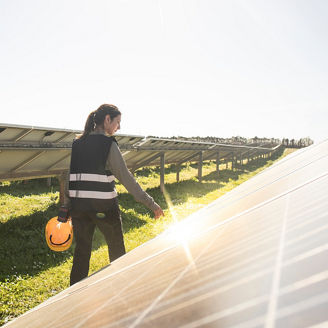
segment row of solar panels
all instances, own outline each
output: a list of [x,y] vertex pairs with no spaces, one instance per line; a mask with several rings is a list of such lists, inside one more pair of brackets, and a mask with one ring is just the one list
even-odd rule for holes
[[[68,169],[69,165],[72,140],[83,131],[77,130],[72,130],[14,125],[4,125],[0,124],[0,180],[8,180],[43,177],[60,175]],[[262,145],[258,147],[198,142],[170,139],[148,138],[143,136],[127,135],[120,135],[119,133],[116,137],[128,167],[132,170],[145,166],[156,166],[160,165],[161,155],[165,152],[165,163],[170,164],[177,164],[189,161],[210,160],[217,160],[218,156],[222,162],[237,157],[238,159],[247,158],[269,153],[277,149],[279,144],[272,148],[272,145]]]

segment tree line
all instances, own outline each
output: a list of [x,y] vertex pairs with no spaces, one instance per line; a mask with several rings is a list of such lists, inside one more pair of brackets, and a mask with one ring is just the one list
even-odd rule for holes
[[[176,136],[172,136],[174,137],[169,137],[164,139],[173,139],[190,141],[215,143],[224,144],[244,145],[251,146],[263,146],[272,147],[276,145],[281,144],[287,147],[292,148],[301,148],[309,146],[313,144],[313,140],[308,137],[297,139],[293,139],[283,138],[282,140],[277,138],[266,138],[260,137],[262,138],[256,136],[252,138],[247,138],[239,136],[235,136],[228,138],[215,137],[211,136],[203,137],[198,136],[192,137]],[[149,136],[153,138],[157,138],[159,137]]]

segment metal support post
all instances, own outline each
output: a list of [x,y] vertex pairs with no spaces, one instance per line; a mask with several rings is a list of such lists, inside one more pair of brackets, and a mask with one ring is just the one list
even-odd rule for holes
[[62,174],[58,176],[58,180],[59,180],[60,187],[59,191],[60,191],[59,201],[60,205],[63,205],[65,200],[66,184],[66,174]]
[[165,153],[163,153],[165,152],[161,153],[160,158],[160,189],[163,194],[164,191],[164,185],[165,181],[164,183],[165,167]]
[[202,150],[199,154],[198,170],[198,178],[199,182],[202,182],[202,174],[203,158],[203,153]]
[[220,158],[220,152],[217,152],[216,163],[217,178],[218,176],[219,178],[219,172]]
[[178,183],[180,181],[180,177],[181,165],[179,164],[177,164],[176,180]]

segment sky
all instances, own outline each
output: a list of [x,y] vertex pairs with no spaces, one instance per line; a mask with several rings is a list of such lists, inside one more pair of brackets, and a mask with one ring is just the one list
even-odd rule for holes
[[0,0],[0,123],[83,130],[87,115],[104,103],[116,104],[122,112],[121,134],[167,137],[176,136],[211,136],[227,138],[232,136],[300,139],[306,136],[317,142],[327,139],[328,103],[328,1],[322,0],[93,0]]

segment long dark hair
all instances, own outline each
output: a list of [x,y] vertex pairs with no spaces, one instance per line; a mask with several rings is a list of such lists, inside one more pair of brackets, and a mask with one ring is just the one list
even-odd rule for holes
[[110,104],[103,104],[96,110],[91,112],[88,117],[86,121],[84,131],[83,133],[80,137],[80,139],[85,137],[90,134],[90,132],[94,131],[97,126],[102,126],[105,119],[106,115],[109,115],[112,121],[115,117],[116,117],[122,114],[121,113],[118,108],[114,105]]

